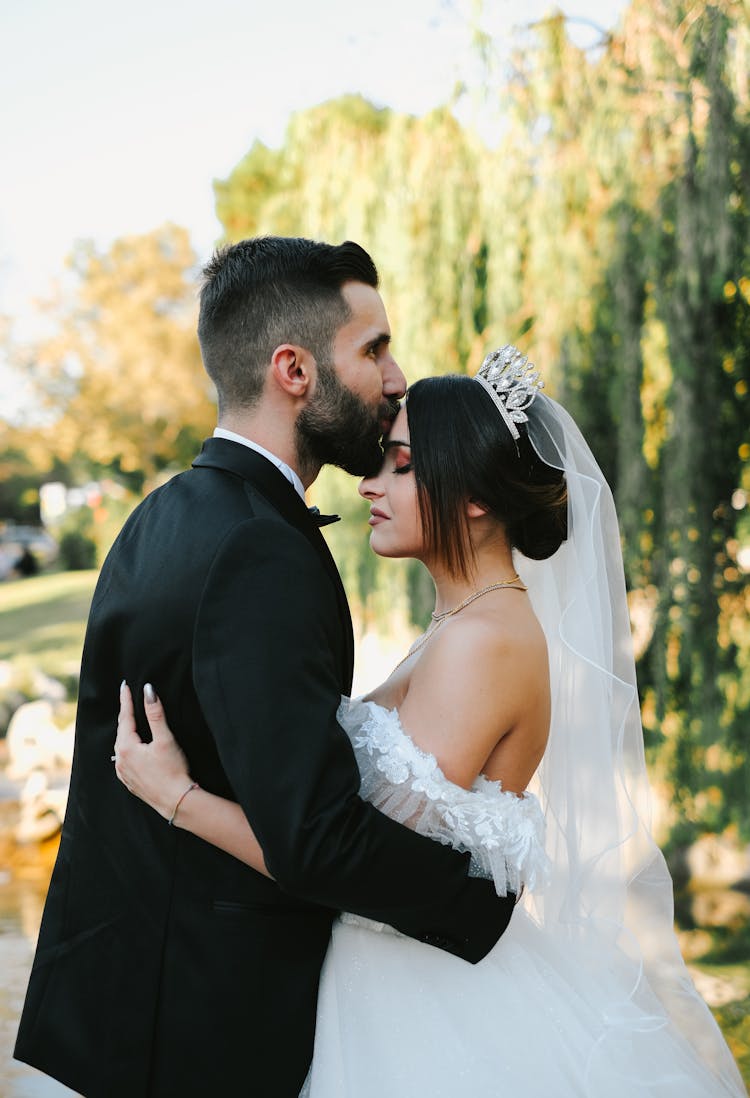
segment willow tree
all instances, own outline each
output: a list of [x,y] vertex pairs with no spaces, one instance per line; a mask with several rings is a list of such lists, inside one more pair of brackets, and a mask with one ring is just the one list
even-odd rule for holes
[[742,406],[747,387],[747,220],[750,135],[747,104],[748,16],[742,5],[635,1],[592,59],[568,42],[562,16],[541,21],[534,29],[504,91],[516,121],[510,146],[501,150],[509,171],[496,193],[523,195],[527,223],[519,231],[514,272],[519,307],[532,319],[531,342],[552,359],[558,389],[579,420],[615,490],[621,521],[626,569],[635,607],[647,620],[640,639],[646,718],[661,765],[689,823],[719,827],[742,812],[748,790],[739,730],[748,713],[748,638],[735,613],[747,605],[747,578],[734,559],[741,545],[743,460],[747,462],[747,413]]
[[[446,108],[419,118],[373,107],[358,96],[347,96],[292,116],[281,149],[271,150],[258,141],[225,181],[216,184],[217,210],[229,241],[263,233],[301,235],[332,241],[355,239],[373,254],[381,276],[381,286],[394,335],[394,353],[410,381],[429,374],[462,370],[482,352],[487,314],[486,283],[486,245],[481,234],[479,161],[484,152],[477,140],[464,131]],[[416,570],[376,564],[367,547],[366,512],[350,479],[327,470],[314,489],[322,507],[340,510],[348,521],[331,529],[329,536],[349,589],[364,615],[406,614],[411,600],[422,614],[428,593]]]
[[602,354],[609,343],[614,375],[609,389],[615,490],[621,516],[628,581],[650,613],[650,644],[641,665],[645,720],[655,762],[681,812],[679,831],[723,826],[734,818],[746,823],[742,806],[747,803],[746,749],[738,732],[747,717],[747,637],[733,617],[747,593],[746,577],[730,562],[739,512],[730,505],[742,478],[741,459],[747,413],[742,407],[747,375],[747,298],[741,293],[742,273],[747,267],[749,137],[746,80],[748,53],[747,18],[739,5],[636,1],[625,14],[622,29],[602,61],[620,95],[620,194],[606,216],[616,228],[615,243],[598,298],[597,322],[589,344]]
[[[501,84],[484,89],[500,106],[496,139],[489,147],[461,128],[446,109],[417,119],[374,108],[353,96],[295,116],[279,151],[257,144],[217,191],[217,207],[230,239],[265,231],[362,240],[379,262],[399,358],[409,377],[477,365],[487,347],[512,340],[528,351],[580,422],[615,491],[621,518],[625,564],[636,623],[649,743],[661,774],[693,825],[723,826],[748,798],[741,730],[750,706],[750,638],[747,573],[750,441],[747,437],[748,333],[748,189],[750,177],[750,40],[747,6],[734,0],[684,4],[675,0],[632,0],[619,26],[588,51],[573,44],[562,15],[540,20],[520,37]],[[364,609],[424,608],[424,587],[389,564],[382,569],[367,555],[365,518],[361,515],[333,532],[350,591],[360,591]],[[328,478],[320,492],[353,515],[349,482]]]
[[420,118],[374,107],[358,96],[346,96],[292,116],[282,148],[273,151],[258,141],[225,181],[216,184],[217,211],[229,241],[260,233],[303,235],[334,241],[353,238],[372,252],[378,266],[398,353],[410,380],[438,371],[462,369],[483,327],[483,256],[481,251],[478,164],[484,152],[476,140],[463,131],[448,109],[438,109]]
[[683,115],[682,162],[673,180],[662,189],[654,235],[656,303],[667,333],[671,380],[666,402],[670,425],[660,454],[661,504],[659,509],[660,549],[657,562],[660,605],[651,660],[659,698],[656,715],[667,727],[675,786],[688,818],[718,827],[733,815],[746,824],[740,801],[733,796],[748,779],[741,777],[743,758],[738,724],[747,718],[730,702],[738,684],[736,660],[742,646],[728,642],[718,629],[722,599],[747,586],[747,577],[728,563],[736,540],[737,510],[731,505],[742,476],[742,449],[747,440],[747,406],[741,409],[748,378],[748,301],[739,288],[748,265],[750,116],[737,104],[732,90],[737,41],[732,34],[731,8],[705,4],[693,15],[684,38],[686,65],[674,80],[681,95]]

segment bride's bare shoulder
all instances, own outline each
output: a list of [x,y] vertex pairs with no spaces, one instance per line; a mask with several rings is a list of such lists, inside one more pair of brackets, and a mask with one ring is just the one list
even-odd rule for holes
[[501,621],[484,611],[448,622],[437,630],[414,663],[400,711],[404,726],[417,743],[437,757],[448,777],[460,784],[469,786],[499,744],[512,733],[514,743],[546,735],[548,700],[548,665],[544,634],[533,616],[513,614]]
[[489,679],[495,685],[511,676],[521,675],[523,681],[533,677],[537,686],[547,667],[547,650],[543,632],[529,605],[520,604],[499,615],[496,608],[472,608],[473,613],[466,613],[448,620],[431,632],[429,626],[426,634],[415,642],[413,656],[402,661],[383,682],[364,698],[390,708],[400,708],[410,693],[412,701],[421,700],[424,693],[434,696],[449,690],[460,703],[461,696],[470,694],[480,680]]
[[[509,608],[503,615],[486,608],[448,622],[438,629],[425,647],[422,657],[415,665],[412,677],[412,686],[428,680],[442,680],[442,673],[451,669],[474,682],[479,678],[489,676],[496,686],[499,678],[505,679],[507,675],[538,676],[540,669],[546,667],[547,651],[544,633],[529,606]],[[456,686],[454,675],[450,675],[449,682]]]

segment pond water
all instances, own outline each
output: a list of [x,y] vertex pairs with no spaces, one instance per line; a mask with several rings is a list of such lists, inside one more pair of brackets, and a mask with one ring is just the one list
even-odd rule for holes
[[0,1095],[4,1098],[61,1098],[74,1096],[74,1092],[32,1068],[13,1060],[12,1055],[18,1022],[24,998],[50,873],[56,853],[57,843],[53,842],[15,849],[0,835],[0,987]]

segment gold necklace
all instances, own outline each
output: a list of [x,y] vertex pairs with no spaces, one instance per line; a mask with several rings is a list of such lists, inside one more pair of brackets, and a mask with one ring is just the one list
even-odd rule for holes
[[526,592],[527,588],[521,581],[516,573],[512,578],[489,585],[473,593],[452,609],[436,615],[432,614],[433,622],[426,632],[412,645],[405,656],[394,666],[394,672],[413,655],[424,647],[432,636],[444,621],[458,613],[475,600],[492,591],[500,589],[514,589]]
[[[432,612],[431,617],[434,622],[439,622],[457,613],[476,599],[491,591],[512,585],[520,582],[520,578],[516,571],[513,576],[489,585],[471,594],[457,606],[449,610],[439,613]],[[521,585],[519,589],[526,590],[525,586]]]

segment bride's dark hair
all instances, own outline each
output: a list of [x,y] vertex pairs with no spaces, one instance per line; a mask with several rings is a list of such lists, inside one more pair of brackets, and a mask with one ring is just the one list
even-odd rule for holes
[[464,375],[448,375],[420,380],[408,389],[406,401],[410,437],[411,455],[425,537],[432,553],[444,560],[451,574],[467,576],[473,569],[465,506],[468,499],[481,504],[503,525],[511,546],[529,558],[540,560],[552,556],[567,537],[567,491],[563,472],[542,462],[530,442],[523,423],[519,425],[520,437],[516,442],[491,399],[478,383]]

